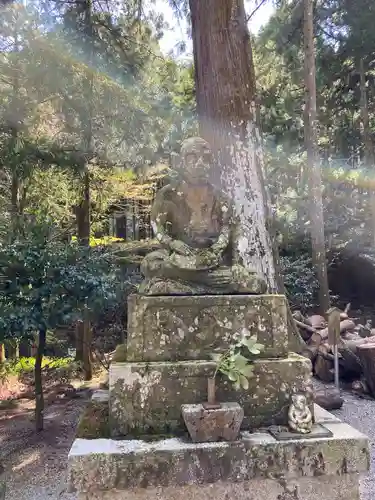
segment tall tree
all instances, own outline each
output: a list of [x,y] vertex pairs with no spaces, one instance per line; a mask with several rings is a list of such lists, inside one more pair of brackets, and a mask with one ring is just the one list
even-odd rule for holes
[[[284,285],[277,270],[278,264],[278,256],[276,240],[269,235],[272,222],[271,209],[264,182],[262,142],[258,122],[255,74],[251,42],[247,26],[245,9],[243,0],[189,0],[192,28],[194,55],[197,108],[200,124],[201,134],[211,144],[216,160],[216,171],[214,176],[232,199],[238,224],[234,252],[239,261],[247,267],[255,270],[266,278],[269,290],[284,292]],[[289,331],[292,348],[299,351],[303,344],[294,324],[289,310]]]
[[267,228],[266,200],[263,181],[261,144],[259,131],[256,124],[255,91],[255,83],[252,62],[252,53],[243,0],[207,0],[203,2],[196,0],[189,0],[190,7],[194,50],[197,109],[200,121],[201,134],[212,145],[217,161],[217,174],[220,173],[220,180],[233,200],[239,222],[240,231],[237,237],[236,253],[246,266],[254,268],[266,277],[270,290],[276,291],[277,287],[271,240]]
[[304,0],[304,32],[305,54],[305,87],[306,91],[305,110],[305,142],[307,153],[308,171],[309,175],[310,209],[310,225],[313,261],[315,270],[319,283],[319,304],[323,313],[327,312],[330,305],[325,244],[321,173],[317,136],[316,84],[315,54],[314,45],[314,33],[313,0]]
[[361,131],[363,139],[364,151],[364,161],[365,167],[369,174],[370,180],[369,186],[372,222],[372,234],[374,249],[375,247],[375,197],[374,174],[375,165],[374,156],[374,147],[371,134],[369,114],[366,77],[367,73],[365,65],[364,57],[360,57],[358,65],[360,81],[360,97],[361,119]]

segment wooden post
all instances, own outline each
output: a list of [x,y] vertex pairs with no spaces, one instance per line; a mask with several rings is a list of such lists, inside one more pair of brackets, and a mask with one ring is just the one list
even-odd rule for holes
[[209,377],[207,381],[207,389],[208,393],[207,396],[207,403],[203,403],[203,406],[206,410],[210,410],[217,409],[221,408],[221,405],[216,402],[216,378],[214,377]]
[[333,348],[334,356],[334,361],[335,383],[336,387],[339,391],[339,372],[338,349],[338,344],[340,340],[340,311],[337,307],[332,307],[327,311],[328,327],[328,341],[329,345]]
[[375,394],[375,342],[370,344],[364,344],[357,347],[357,352],[362,365],[364,377],[366,381],[370,393],[374,398]]

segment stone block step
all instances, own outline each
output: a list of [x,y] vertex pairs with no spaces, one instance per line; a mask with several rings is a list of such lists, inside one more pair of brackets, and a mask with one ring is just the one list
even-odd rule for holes
[[[154,433],[167,434],[171,432],[184,431],[185,427],[181,415],[181,405],[201,403],[207,401],[207,379],[212,376],[215,370],[215,363],[208,361],[182,361],[178,362],[156,362],[112,363],[110,367],[109,382],[110,400],[110,426],[113,437]],[[245,414],[243,428],[249,428],[275,424],[286,425],[287,415],[291,394],[297,391],[305,392],[307,386],[311,385],[311,362],[305,358],[291,353],[288,358],[267,360],[257,360],[254,364],[254,377],[249,380],[250,385],[248,390],[235,391],[229,379],[218,376],[217,383],[217,398],[219,402],[237,402],[243,406]]]
[[235,337],[243,333],[257,336],[259,342],[265,345],[264,358],[286,358],[288,351],[288,338],[286,304],[285,295],[257,295],[167,296],[149,296],[131,295],[128,301],[127,361],[174,361],[210,359],[210,354],[215,350],[226,350]]
[[[307,439],[302,438],[291,441],[278,442],[267,432],[243,433],[237,442],[194,443],[178,438],[164,439],[152,442],[141,440],[76,440],[69,454],[68,465],[68,478],[69,490],[79,492],[79,499],[163,500],[191,498],[261,500],[293,499],[314,500],[328,499],[333,500],[359,500],[358,485],[358,473],[366,473],[369,468],[369,445],[366,437],[348,425],[340,422],[328,422],[324,424],[332,434],[331,438]],[[239,496],[225,496],[225,492],[237,492]]]

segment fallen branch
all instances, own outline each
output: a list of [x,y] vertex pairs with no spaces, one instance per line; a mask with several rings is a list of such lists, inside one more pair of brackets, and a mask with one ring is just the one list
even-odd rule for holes
[[294,320],[297,326],[303,329],[304,329],[310,333],[315,334],[313,333],[317,333],[317,330],[309,325],[306,324],[294,318]]

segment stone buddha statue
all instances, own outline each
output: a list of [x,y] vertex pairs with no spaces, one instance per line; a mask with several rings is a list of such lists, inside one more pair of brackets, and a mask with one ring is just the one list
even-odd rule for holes
[[267,287],[264,279],[255,272],[245,268],[233,259],[233,247],[232,242],[234,226],[231,205],[227,198],[209,182],[209,175],[212,164],[212,155],[209,144],[201,138],[190,138],[183,142],[181,150],[182,166],[180,177],[157,192],[151,212],[151,221],[154,233],[162,248],[147,255],[141,265],[141,270],[145,278],[139,288],[139,293],[149,295],[160,295],[179,294],[183,295],[248,293],[257,294],[266,292]]

